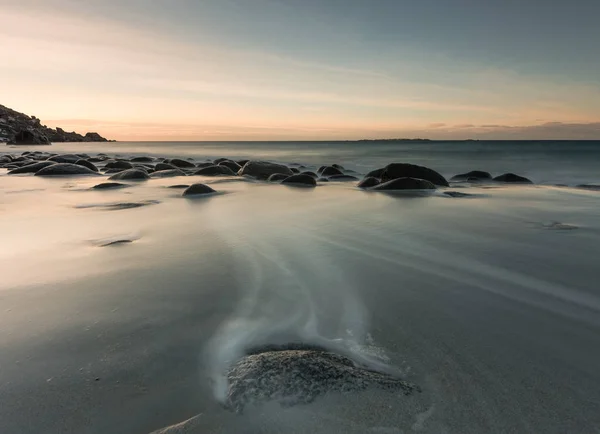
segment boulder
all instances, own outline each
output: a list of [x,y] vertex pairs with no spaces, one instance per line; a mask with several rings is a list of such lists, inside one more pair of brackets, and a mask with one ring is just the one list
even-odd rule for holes
[[224,166],[229,168],[235,173],[237,173],[241,168],[241,166],[237,163],[234,161],[228,160],[226,160],[219,163],[217,164],[220,166]]
[[115,174],[110,177],[109,180],[120,180],[139,181],[143,181],[149,179],[149,175],[144,171],[140,169],[128,169]]
[[508,173],[501,175],[494,178],[492,179],[497,182],[509,183],[532,184],[533,184],[533,182],[527,178],[517,175],[513,173]]
[[97,172],[99,171],[97,167],[92,163],[84,159],[79,159],[81,160],[77,160],[74,164],[89,168],[89,169],[94,171]]
[[276,173],[269,176],[270,177],[266,180],[269,182],[279,182],[289,177],[289,175],[278,173]]
[[404,163],[392,163],[385,167],[385,169],[382,174],[381,179],[384,183],[391,180],[401,178],[412,178],[426,180],[438,186],[449,186],[448,182],[442,175],[435,171],[426,167]]
[[323,177],[330,177],[336,175],[343,175],[342,171],[332,166],[325,166],[322,171],[321,169],[320,175]]
[[344,171],[345,169],[344,167],[338,164],[332,164],[332,168],[333,167],[341,171]]
[[140,157],[135,157],[130,159],[130,162],[135,163],[150,163],[154,162],[154,158],[145,156],[138,156]]
[[176,158],[172,159],[169,159],[165,162],[174,166],[178,168],[194,168],[197,166],[192,162]]
[[246,160],[245,159],[236,161],[242,168],[246,163],[248,163],[249,160]]
[[179,169],[173,169],[169,170],[165,170],[157,171],[153,172],[150,176],[152,178],[163,178],[181,176],[187,176],[187,174],[186,173]]
[[377,185],[371,188],[371,190],[381,191],[400,190],[405,190],[436,189],[436,186],[431,182],[427,180],[415,178],[406,177],[404,178],[397,178]]
[[301,172],[301,174],[307,175],[312,177],[316,179],[320,177],[315,173],[311,171],[303,171],[305,172]]
[[125,188],[131,186],[128,184],[126,184],[114,182],[103,182],[105,183],[98,184],[92,187],[92,189],[99,190],[116,189]]
[[480,171],[476,170],[477,171],[469,171],[471,172],[456,175],[451,178],[451,181],[469,181],[470,179],[485,180],[491,180],[492,178],[490,173],[484,171]]
[[20,167],[12,170],[8,172],[8,175],[20,174],[29,173],[35,173],[41,169],[50,166],[54,165],[59,163],[50,161],[44,161],[40,162],[37,162]]
[[246,407],[255,407],[271,403],[286,407],[309,404],[320,398],[329,394],[351,394],[370,389],[377,389],[408,395],[421,391],[419,387],[391,374],[376,371],[354,361],[346,356],[318,348],[299,345],[290,349],[272,347],[243,357],[231,366],[227,374],[228,392],[225,399],[225,407],[237,413],[243,413]]
[[251,176],[257,179],[265,180],[269,178],[272,174],[279,173],[286,174],[291,176],[293,173],[287,166],[279,164],[263,161],[254,161],[250,160],[239,170],[238,175],[242,176],[246,175]]
[[117,161],[111,161],[105,164],[104,169],[120,169],[124,170],[133,168],[133,164],[127,161],[119,160]]
[[367,177],[357,184],[358,188],[367,189],[376,186],[380,184],[380,180],[374,177]]
[[81,159],[81,157],[77,155],[71,154],[66,154],[62,155],[57,155],[49,157],[46,161],[53,161],[59,163],[70,163],[74,164]]
[[316,180],[312,176],[299,174],[295,174],[284,179],[281,183],[287,185],[299,186],[316,187]]
[[235,176],[235,174],[229,167],[225,166],[212,165],[198,170],[194,172],[194,175],[205,176]]
[[79,165],[68,163],[56,163],[38,170],[35,174],[35,176],[62,176],[85,175],[97,175],[99,174],[86,167]]
[[233,161],[227,158],[218,158],[213,161],[214,166],[215,165],[218,165],[223,162],[228,161]]
[[366,177],[364,178],[374,178],[381,179],[381,177],[385,171],[385,167],[381,169],[378,169],[372,170],[364,176]]
[[155,164],[155,169],[158,173],[158,171],[168,170],[172,170],[179,169],[175,166],[167,163],[162,162]]
[[17,132],[13,138],[8,142],[9,144],[22,145],[49,145],[50,141],[47,136],[36,130],[31,130],[25,129]]
[[289,169],[295,174],[299,174],[300,172],[300,170],[298,168],[292,167]]
[[200,162],[196,164],[196,168],[202,168],[214,166],[214,165],[216,165],[211,162]]
[[360,180],[356,177],[351,175],[342,174],[340,175],[332,175],[327,178],[331,181],[336,181],[340,182],[347,181],[356,181]]
[[104,174],[114,174],[122,172],[130,169],[126,169],[112,168],[113,169],[109,169],[103,170]]
[[198,183],[196,183],[186,188],[182,195],[185,197],[203,195],[215,193],[217,192],[210,187],[204,184]]

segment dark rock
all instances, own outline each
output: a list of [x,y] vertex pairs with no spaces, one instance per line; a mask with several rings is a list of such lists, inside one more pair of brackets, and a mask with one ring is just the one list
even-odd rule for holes
[[594,191],[600,191],[600,185],[588,184],[580,184],[575,187],[577,188],[584,189]]
[[150,163],[154,162],[154,158],[145,156],[138,156],[140,157],[135,157],[130,159],[130,162],[135,163]]
[[247,163],[248,163],[249,160],[238,160],[237,163],[242,167]]
[[331,166],[320,166],[317,170],[317,174],[319,174],[320,175],[325,168],[329,167]]
[[200,162],[196,164],[196,168],[202,168],[214,166],[216,164],[214,164],[210,162]]
[[145,201],[133,202],[123,202],[109,203],[99,204],[81,205],[74,207],[79,209],[98,208],[107,210],[111,211],[116,210],[121,210],[130,209],[159,204],[161,201],[153,200],[143,200]]
[[300,172],[300,170],[298,168],[292,167],[289,169],[295,174],[299,174]]
[[319,177],[317,181],[320,182],[329,182],[329,180],[330,179],[326,178],[321,177],[320,179]]
[[210,187],[204,184],[198,183],[192,185],[186,189],[183,193],[183,197],[202,195],[203,195],[215,193],[217,192]]
[[89,169],[94,171],[97,172],[99,171],[97,167],[92,163],[84,159],[79,159],[81,160],[77,160],[74,164],[89,168]]
[[23,160],[16,161],[18,160],[16,160],[11,163],[8,164],[12,166],[15,168],[18,168],[23,167],[36,163],[36,161],[34,160],[29,159],[25,159]]
[[491,174],[487,172],[483,171],[479,171],[475,170],[477,171],[472,171],[467,173],[459,174],[451,178],[452,181],[462,181],[467,180],[467,181],[471,178],[479,179],[484,180],[491,180],[492,178]]
[[215,159],[213,162],[214,165],[218,165],[223,162],[228,161],[233,161],[227,158],[217,158],[219,159]]
[[311,171],[305,171],[300,173],[306,175],[311,176],[316,179],[319,177],[317,174]]
[[241,414],[247,406],[259,406],[270,402],[277,403],[284,407],[308,404],[327,394],[351,394],[370,389],[380,389],[409,395],[420,391],[419,387],[389,374],[372,370],[344,356],[321,349],[308,348],[304,349],[276,350],[247,355],[235,363],[228,371],[228,392],[225,403],[226,408]]
[[342,174],[340,175],[333,175],[328,177],[329,180],[332,181],[356,181],[360,180],[356,177],[351,175]]
[[439,173],[431,169],[421,166],[404,163],[392,163],[387,166],[382,174],[381,179],[384,183],[387,181],[399,178],[413,178],[426,180],[436,185],[443,186],[449,186],[447,180]]
[[59,163],[70,163],[74,164],[81,159],[78,155],[70,154],[65,154],[63,155],[58,155],[47,158],[47,161],[53,161]]
[[79,165],[68,163],[57,163],[43,168],[39,170],[35,173],[35,176],[58,176],[81,175],[97,175],[99,174],[86,167]]
[[35,173],[41,169],[58,163],[50,161],[44,161],[40,162],[37,162],[20,167],[12,170],[8,172],[8,175],[20,174],[29,173]]
[[327,166],[321,170],[320,175],[323,177],[330,177],[336,175],[343,175],[343,172],[336,168],[331,166]]
[[167,188],[176,189],[185,189],[189,187],[190,187],[190,185],[184,184],[179,184],[175,185],[172,185],[167,187]]
[[272,174],[279,173],[293,175],[293,172],[286,166],[279,164],[263,161],[253,161],[251,160],[246,163],[238,173],[241,176],[247,175],[258,179],[265,180],[269,178]]
[[176,158],[172,159],[170,159],[165,162],[179,168],[193,168],[197,166],[192,162]]
[[399,190],[407,190],[430,189],[436,189],[436,186],[431,182],[427,180],[407,177],[405,178],[398,178],[376,185],[370,189],[380,191]]
[[13,160],[11,155],[3,155],[1,156],[0,157],[0,164],[9,163],[13,161]]
[[183,176],[187,176],[187,174],[181,170],[179,169],[172,169],[170,170],[165,170],[157,171],[151,174],[150,177],[153,178],[163,178],[170,177]]
[[112,161],[105,164],[104,169],[122,169],[124,170],[133,168],[133,164],[127,161],[119,160],[117,161]]
[[215,165],[202,168],[194,172],[194,175],[205,176],[235,176],[235,174],[229,167],[225,166],[220,166]]
[[144,171],[140,169],[129,169],[115,174],[108,179],[111,180],[122,180],[139,181],[143,181],[149,179],[149,175]]
[[102,157],[91,157],[86,160],[92,163],[98,163],[103,162],[108,158]]
[[129,187],[131,186],[128,184],[119,183],[115,182],[106,182],[99,184],[98,184],[91,188],[97,190],[117,189]]
[[279,173],[276,173],[269,176],[270,177],[266,180],[269,182],[279,182],[289,177],[290,175],[283,174]]
[[48,145],[51,143],[47,136],[37,130],[33,130],[25,129],[27,130],[22,130],[16,133],[12,139],[7,143],[18,145]]
[[345,169],[344,167],[338,164],[332,164],[332,168],[333,167],[341,171],[344,171]]
[[218,163],[219,166],[224,166],[229,168],[235,173],[237,173],[241,168],[241,166],[237,163],[233,161],[229,160],[228,160]]
[[473,197],[474,195],[466,193],[455,191],[447,191],[443,193],[443,194],[450,197],[456,198],[469,197]]
[[130,169],[126,169],[112,168],[113,169],[108,169],[103,171],[105,175],[106,174],[114,174],[122,172]]
[[367,177],[362,180],[357,186],[364,189],[370,188],[380,184],[380,180],[374,177]]
[[168,170],[172,170],[179,169],[173,165],[166,163],[160,162],[162,163],[157,163],[155,166],[155,170],[158,171]]
[[85,134],[84,139],[83,141],[88,142],[107,142],[108,140],[97,133],[95,132],[89,132]]
[[511,173],[507,173],[493,178],[494,181],[506,183],[513,183],[528,184],[532,184],[534,183],[530,180],[524,177]]
[[308,175],[297,174],[288,177],[280,183],[288,185],[305,186],[312,187],[316,186],[316,181],[313,177]]

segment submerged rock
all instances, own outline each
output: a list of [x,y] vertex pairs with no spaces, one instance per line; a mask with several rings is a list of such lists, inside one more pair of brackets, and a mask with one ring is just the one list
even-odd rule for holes
[[81,166],[86,167],[93,171],[98,172],[99,170],[94,164],[84,159],[80,159],[73,163]]
[[408,190],[431,189],[436,189],[436,186],[431,182],[427,180],[407,177],[405,178],[398,178],[372,187],[372,190],[380,191],[401,190]]
[[381,169],[377,169],[370,172],[366,175],[365,174],[365,178],[371,177],[379,179],[381,179],[382,176],[385,170],[385,168],[379,168]]
[[229,167],[225,166],[211,165],[212,166],[205,167],[198,170],[193,173],[194,175],[205,176],[235,176],[235,174]]
[[158,171],[169,170],[174,170],[179,169],[175,166],[167,163],[162,162],[155,164],[155,169],[158,173]]
[[368,177],[359,182],[357,186],[364,189],[370,188],[380,184],[380,180],[374,177]]
[[52,165],[59,164],[52,161],[41,161],[43,162],[38,162],[26,165],[12,170],[8,172],[8,175],[20,174],[31,173],[35,173],[41,169]]
[[47,157],[47,161],[53,161],[59,163],[75,163],[82,158],[78,155],[70,154],[65,154],[63,155],[55,155],[48,158]]
[[139,157],[135,157],[130,160],[133,163],[150,163],[154,162],[154,158],[145,156],[141,156]]
[[343,174],[341,175],[336,175],[330,176],[328,177],[330,181],[356,181],[360,180],[356,177],[351,175]]
[[226,160],[219,163],[218,164],[219,166],[223,166],[227,167],[233,171],[235,173],[237,173],[241,168],[241,166],[237,163],[235,161],[227,160]]
[[268,179],[266,180],[269,182],[279,182],[289,177],[289,175],[284,174],[280,173],[277,173],[270,175]]
[[292,167],[289,169],[295,174],[299,174],[300,172],[300,170],[298,168]]
[[330,177],[336,175],[343,175],[342,171],[332,166],[328,166],[323,168],[323,170],[321,170],[320,175],[323,177]]
[[316,179],[320,178],[318,177],[320,176],[311,171],[306,171],[299,173],[301,174],[310,176]]
[[129,187],[131,185],[121,183],[113,182],[107,182],[99,184],[98,184],[92,187],[92,189],[98,190],[117,189]]
[[426,180],[438,186],[449,186],[448,182],[442,175],[435,171],[426,167],[404,163],[393,163],[386,166],[381,176],[381,179],[384,183],[391,180],[401,178],[409,178]]
[[165,161],[165,163],[170,164],[178,168],[194,168],[197,166],[192,162],[176,158],[173,159],[169,159]]
[[133,164],[127,161],[124,161],[121,160],[117,161],[112,161],[107,163],[104,167],[104,169],[120,169],[124,170],[131,169],[133,168]]
[[333,167],[339,170],[344,171],[345,169],[344,167],[338,164],[332,164],[331,167]]
[[476,171],[469,171],[471,172],[456,175],[451,178],[452,181],[463,181],[484,180],[491,180],[492,178],[491,174],[487,172],[475,170]]
[[239,170],[238,175],[242,176],[246,175],[251,176],[258,179],[265,180],[269,178],[273,174],[277,173],[286,174],[290,176],[294,174],[287,166],[279,164],[263,161],[249,161]]
[[420,390],[417,386],[391,375],[374,371],[359,365],[347,357],[321,349],[308,347],[304,349],[274,349],[248,355],[232,366],[227,374],[229,385],[225,403],[226,408],[239,413],[243,412],[246,406],[257,406],[271,402],[275,402],[285,407],[311,403],[321,396],[332,393],[345,394],[376,388],[409,395]]
[[493,178],[494,181],[508,183],[534,184],[533,183],[533,182],[527,178],[517,175],[513,173],[507,173]]
[[316,186],[316,180],[312,176],[300,174],[296,174],[288,177],[284,179],[281,183],[283,184],[297,186],[303,186],[312,187]]
[[99,174],[86,167],[79,165],[67,163],[57,163],[43,168],[39,170],[35,173],[35,176],[62,176],[85,175],[97,175]]
[[128,169],[115,174],[110,177],[109,180],[122,180],[141,181],[149,179],[149,175],[144,170],[140,169]]
[[216,191],[210,187],[204,184],[198,183],[192,185],[185,190],[182,195],[185,197],[203,195],[209,194],[216,193]]

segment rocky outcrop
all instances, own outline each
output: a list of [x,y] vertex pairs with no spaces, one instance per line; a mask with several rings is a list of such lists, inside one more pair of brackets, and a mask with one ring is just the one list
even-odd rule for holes
[[38,145],[49,144],[53,142],[105,142],[109,140],[94,132],[87,133],[85,136],[74,132],[67,132],[60,128],[53,129],[42,124],[40,120],[34,116],[29,116],[24,114],[0,105],[0,141],[4,141],[9,143],[19,145]]
[[435,171],[426,167],[404,163],[393,163],[386,166],[381,176],[381,179],[384,183],[388,181],[400,178],[412,178],[426,180],[438,186],[449,186],[448,182],[442,175]]
[[265,180],[269,178],[272,174],[279,173],[286,174],[290,176],[294,174],[287,166],[279,164],[269,162],[261,161],[249,161],[241,168],[237,175],[243,176],[245,175],[253,177],[257,179]]

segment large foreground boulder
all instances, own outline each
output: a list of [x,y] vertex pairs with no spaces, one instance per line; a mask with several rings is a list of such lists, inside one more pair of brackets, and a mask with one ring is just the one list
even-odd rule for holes
[[290,176],[294,174],[287,166],[279,164],[263,161],[249,161],[239,170],[238,175],[242,176],[246,175],[251,176],[258,179],[265,180],[269,178],[273,174],[278,173],[285,174]]
[[115,174],[108,179],[111,180],[120,180],[139,181],[143,181],[149,179],[147,172],[141,169],[129,169]]
[[38,131],[34,130],[29,130],[25,129],[18,132],[15,135],[9,142],[9,144],[22,145],[47,145],[51,144],[51,143],[47,136]]
[[342,355],[316,348],[273,350],[247,355],[231,367],[227,375],[229,385],[225,405],[229,409],[239,413],[243,412],[246,406],[257,406],[272,402],[288,407],[310,403],[327,394],[350,394],[369,389],[381,389],[408,395],[420,391],[419,387],[392,375],[371,370]]
[[299,174],[295,174],[284,179],[281,183],[287,185],[295,186],[314,187],[317,185],[315,178],[309,175]]
[[533,184],[533,182],[527,178],[517,175],[513,173],[507,173],[493,178],[494,181],[499,182],[508,183],[529,184]]
[[99,174],[86,167],[79,165],[68,163],[57,163],[43,168],[39,170],[35,173],[35,176],[62,176],[85,175],[97,175]]
[[184,191],[182,195],[185,197],[204,195],[209,194],[216,193],[216,191],[210,187],[204,184],[198,183],[197,183],[190,186]]
[[436,185],[427,180],[407,177],[405,178],[398,178],[375,186],[370,189],[380,191],[405,190],[424,190],[422,189],[431,190],[436,189]]
[[404,163],[392,163],[385,167],[385,168],[381,175],[381,179],[384,183],[391,180],[401,178],[412,178],[426,180],[438,186],[449,186],[448,182],[442,175],[435,171],[426,167]]
[[50,166],[57,164],[57,163],[50,161],[43,161],[34,163],[14,169],[8,172],[8,175],[20,174],[31,173],[35,173],[41,169]]

